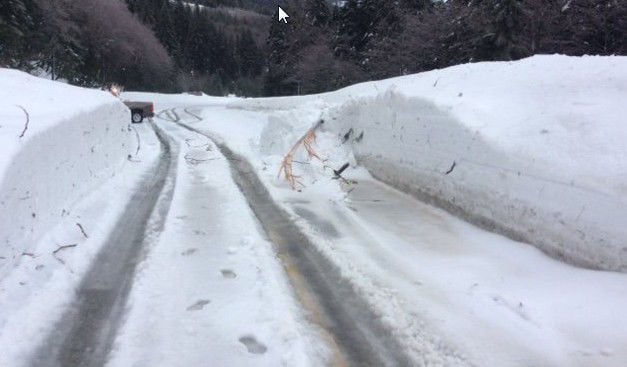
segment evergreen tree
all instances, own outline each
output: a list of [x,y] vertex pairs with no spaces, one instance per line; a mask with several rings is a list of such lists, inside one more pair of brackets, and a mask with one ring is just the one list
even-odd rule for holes
[[396,3],[384,0],[350,0],[342,6],[337,13],[338,30],[337,35],[336,53],[340,56],[354,60],[360,64],[363,60],[363,52],[367,49],[368,43],[378,35],[391,33],[398,30],[399,20],[396,10]]
[[519,57],[521,47],[520,40],[520,34],[522,30],[523,18],[524,15],[523,4],[521,0],[494,0],[492,3],[494,16],[493,29],[489,36],[491,42],[494,48],[494,59],[499,60],[512,60],[513,57]]
[[248,77],[254,77],[260,75],[263,70],[263,58],[264,56],[256,43],[251,32],[248,30],[241,34],[237,39],[235,47],[235,51],[239,76]]
[[0,3],[0,63],[4,63],[11,66],[16,66],[20,65],[21,57],[25,54],[26,50],[24,46],[26,40],[33,27],[33,21],[28,11],[29,5],[32,6],[32,0],[2,0]]
[[331,19],[331,15],[329,7],[326,0],[305,0],[305,12],[304,14],[307,24],[318,27],[325,27]]
[[276,22],[274,17],[269,31],[268,44],[269,51],[268,60],[268,72],[266,76],[264,88],[265,94],[270,96],[298,94],[298,84],[295,77],[296,69],[295,71],[296,64],[292,54],[290,54],[290,39],[289,34],[290,26],[285,24]]

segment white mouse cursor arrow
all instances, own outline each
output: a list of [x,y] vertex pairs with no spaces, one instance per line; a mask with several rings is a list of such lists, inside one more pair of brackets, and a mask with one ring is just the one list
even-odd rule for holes
[[279,22],[283,21],[286,23],[288,23],[287,18],[289,18],[289,16],[279,5],[278,10],[278,18]]

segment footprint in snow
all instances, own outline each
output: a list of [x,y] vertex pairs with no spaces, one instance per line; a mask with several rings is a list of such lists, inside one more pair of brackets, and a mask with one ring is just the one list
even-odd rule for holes
[[237,277],[236,273],[231,270],[227,269],[224,269],[220,271],[222,272],[223,277],[230,279],[236,278]]
[[203,309],[204,307],[205,306],[211,302],[208,300],[198,300],[196,303],[188,307],[187,306],[187,311],[198,311]]
[[195,248],[191,248],[181,253],[182,256],[188,256],[193,255],[196,251],[197,253],[197,249]]
[[267,351],[267,347],[263,344],[257,341],[255,337],[253,336],[244,336],[239,339],[240,342],[246,346],[248,352],[252,354],[263,354]]

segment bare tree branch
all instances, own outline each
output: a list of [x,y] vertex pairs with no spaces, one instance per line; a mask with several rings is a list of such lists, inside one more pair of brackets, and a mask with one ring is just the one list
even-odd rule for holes
[[135,156],[136,156],[139,154],[141,147],[141,141],[140,136],[138,132],[135,127],[131,125],[131,126],[135,133],[137,140],[137,148]]
[[80,223],[76,223],[76,224],[85,238],[89,238],[89,237],[85,231],[83,227]]
[[456,167],[457,164],[455,160],[449,170],[444,174],[447,175],[448,175],[452,173]]
[[19,105],[14,105],[17,107],[22,110],[25,114],[26,116],[26,120],[23,131],[22,132],[19,137],[19,138],[23,138],[25,134],[28,129],[29,124],[30,120],[29,114],[25,108]]
[[72,244],[68,245],[64,245],[60,246],[55,250],[51,253],[54,255],[55,255],[59,252],[65,249],[73,248],[78,246],[78,244]]

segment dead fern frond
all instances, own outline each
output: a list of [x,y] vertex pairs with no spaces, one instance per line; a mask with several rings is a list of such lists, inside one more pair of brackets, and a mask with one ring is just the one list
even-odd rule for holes
[[316,142],[316,130],[325,122],[321,119],[316,125],[311,128],[297,141],[283,159],[277,178],[283,175],[285,180],[289,183],[293,190],[297,190],[298,186],[305,187],[305,185],[299,180],[303,177],[294,175],[293,170],[294,157],[301,145],[303,146],[308,155],[309,159],[315,159],[322,160],[313,147]]

